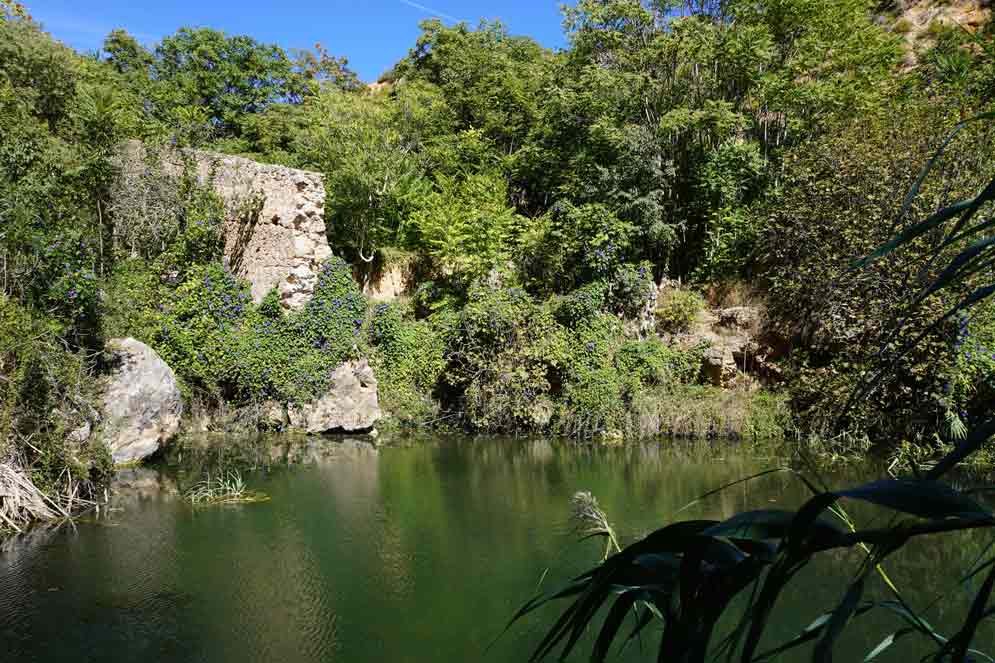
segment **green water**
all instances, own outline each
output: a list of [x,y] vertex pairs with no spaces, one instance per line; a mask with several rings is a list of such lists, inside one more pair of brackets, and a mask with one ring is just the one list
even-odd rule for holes
[[[775,463],[734,448],[675,451],[669,444],[594,450],[544,441],[440,439],[378,449],[360,442],[312,441],[306,444],[280,438],[259,442],[207,440],[173,452],[162,466],[123,473],[111,512],[72,527],[41,529],[5,543],[0,558],[0,661],[229,662],[434,662],[526,660],[556,610],[518,625],[495,642],[508,618],[541,583],[545,589],[588,567],[600,553],[599,543],[577,544],[568,524],[569,498],[577,490],[593,491],[626,541],[660,526],[681,506],[710,489]],[[976,536],[922,542],[888,563],[888,572],[917,607],[926,607],[989,541]],[[837,556],[806,573],[779,606],[771,635],[788,638],[839,597],[855,559]],[[175,494],[218,461],[243,464],[248,485],[273,497],[268,503],[193,510]],[[730,489],[681,517],[725,517],[740,509],[798,505],[805,490],[785,474]],[[858,661],[898,624],[881,615],[852,628],[836,661]],[[952,630],[970,598],[955,591],[952,598],[926,613],[936,628]],[[912,640],[881,660],[906,660],[919,646]],[[613,660],[656,660],[634,647]],[[982,631],[979,645],[991,645],[991,631]],[[832,481],[851,481],[855,476],[831,476]]]

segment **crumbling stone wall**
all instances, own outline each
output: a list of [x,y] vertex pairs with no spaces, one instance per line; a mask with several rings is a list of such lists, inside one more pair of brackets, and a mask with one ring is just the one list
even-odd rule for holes
[[325,190],[320,174],[276,165],[263,164],[244,158],[197,150],[157,149],[153,154],[139,141],[131,141],[123,147],[120,162],[123,182],[151,167],[162,169],[167,174],[178,178],[186,172],[214,188],[225,202],[226,210],[224,259],[233,273],[249,281],[253,301],[259,303],[270,290],[277,287],[282,306],[287,309],[297,309],[305,305],[313,294],[321,263],[332,254],[327,241],[324,215]]

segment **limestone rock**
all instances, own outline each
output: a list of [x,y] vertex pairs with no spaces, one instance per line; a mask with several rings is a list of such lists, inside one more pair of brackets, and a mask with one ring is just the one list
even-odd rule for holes
[[366,274],[363,283],[363,293],[373,301],[386,302],[394,301],[403,296],[410,294],[414,288],[412,275],[406,265],[396,264],[382,267],[374,273]]
[[720,309],[706,309],[699,313],[689,331],[671,336],[667,339],[686,349],[706,345],[702,358],[701,371],[703,379],[711,385],[725,387],[730,386],[747,371],[755,369],[765,359],[763,349],[758,341],[762,330],[763,310],[757,307],[739,306]]
[[703,378],[710,384],[717,386],[727,386],[735,379],[737,372],[737,364],[730,346],[724,345],[715,345],[707,348],[703,353],[701,369]]
[[300,309],[311,299],[323,261],[331,255],[324,218],[325,191],[320,174],[275,165],[258,163],[244,158],[196,150],[157,149],[154,153],[136,140],[125,144],[118,159],[123,183],[133,182],[137,187],[142,173],[154,168],[177,180],[187,171],[202,184],[210,185],[223,200],[226,208],[224,260],[234,274],[249,281],[254,302],[259,303],[267,293],[276,288],[284,309]]
[[331,385],[327,393],[316,402],[304,405],[291,405],[288,410],[291,427],[313,434],[336,432],[358,432],[370,430],[382,416],[378,401],[376,380],[372,369],[366,360],[345,362],[332,373]]
[[108,340],[107,347],[113,358],[113,369],[104,387],[103,396],[104,422],[104,439],[112,454],[113,461],[118,464],[139,461],[151,455],[172,438],[178,430],[183,409],[181,394],[173,371],[150,347],[132,338]]

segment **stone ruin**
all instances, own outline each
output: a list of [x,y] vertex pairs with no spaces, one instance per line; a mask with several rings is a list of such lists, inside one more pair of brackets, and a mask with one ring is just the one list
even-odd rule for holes
[[164,175],[178,179],[185,174],[193,175],[201,184],[210,185],[224,202],[226,211],[224,261],[232,272],[250,283],[252,300],[258,304],[273,288],[277,288],[281,305],[288,310],[300,309],[311,299],[322,263],[332,254],[326,236],[324,216],[325,189],[320,174],[276,165],[264,164],[244,158],[190,149],[148,148],[138,141],[128,141],[122,150],[119,161],[121,184],[126,186],[151,168],[159,168]]

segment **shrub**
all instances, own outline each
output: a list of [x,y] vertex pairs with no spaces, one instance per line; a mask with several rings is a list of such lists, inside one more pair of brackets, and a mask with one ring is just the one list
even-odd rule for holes
[[555,318],[565,326],[572,327],[592,318],[605,310],[608,299],[609,286],[606,282],[599,280],[583,286],[567,294],[551,300],[552,308]]
[[353,349],[362,342],[361,330],[366,312],[366,301],[352,277],[350,265],[333,256],[323,265],[312,300],[303,309],[284,315],[275,292],[270,292],[258,306],[251,305],[247,284],[237,279],[218,263],[190,266],[183,282],[161,295],[161,309],[153,313],[154,333],[150,342],[177,373],[186,387],[212,399],[306,401],[313,399],[327,388],[330,374],[341,362],[354,354]]
[[666,344],[657,337],[642,341],[626,340],[616,351],[614,362],[619,372],[625,375],[635,377],[643,386],[652,386],[691,382],[696,379],[700,368],[700,351],[684,351]]
[[175,371],[187,388],[203,392],[216,398],[221,398],[232,393],[234,386],[236,351],[236,331],[244,318],[249,300],[247,284],[238,281],[217,262],[206,265],[194,265],[188,268],[185,279],[175,289],[167,291],[162,301],[162,311],[155,316],[155,334],[149,341],[168,365]]
[[517,216],[508,203],[507,181],[497,173],[479,173],[460,178],[438,175],[436,189],[426,195],[419,208],[411,216],[411,223],[417,237],[416,242],[444,268],[461,275],[476,276],[484,274],[504,258],[508,239],[517,221]]
[[445,367],[443,335],[427,320],[412,320],[398,304],[379,304],[374,308],[370,329],[370,341],[373,347],[372,361],[377,374],[380,398],[385,410],[404,422],[426,421],[436,414],[438,406],[433,396]]
[[79,496],[85,498],[110,469],[110,457],[98,438],[82,440],[69,434],[96,421],[96,385],[84,351],[70,352],[58,336],[59,327],[37,317],[0,293],[0,462],[27,469],[31,478],[40,489],[54,499],[71,483],[83,489]]
[[610,293],[610,306],[612,310],[628,319],[636,318],[648,307],[656,290],[652,277],[651,267],[646,263],[638,267],[624,263],[617,269],[611,282]]
[[673,289],[664,294],[658,304],[655,314],[658,329],[662,332],[669,333],[678,333],[688,331],[698,315],[705,305],[705,301],[701,295],[694,291],[678,289]]
[[451,390],[450,397],[465,414],[468,424],[477,430],[511,432],[540,430],[548,426],[552,412],[552,398],[560,370],[565,367],[566,333],[547,307],[537,305],[524,290],[516,287],[494,288],[479,283],[471,289],[467,306],[456,314],[449,329],[445,331],[447,367],[443,377]]
[[339,364],[356,354],[355,350],[363,341],[361,332],[366,312],[366,301],[352,277],[351,267],[340,258],[332,256],[323,266],[312,298],[302,310],[273,318],[273,303],[255,308],[238,334],[237,389],[242,398],[274,398],[279,400],[310,401],[327,389],[329,376]]
[[558,423],[561,432],[578,437],[620,433],[625,430],[630,408],[637,395],[649,386],[676,384],[696,376],[700,358],[668,346],[658,339],[643,341],[626,340],[621,321],[614,316],[602,314],[581,323],[569,338],[570,353],[563,369],[563,390]]
[[515,252],[517,260],[521,266],[530,289],[543,292],[567,292],[591,281],[612,279],[624,263],[636,233],[635,225],[621,220],[607,205],[597,204],[574,205],[567,202],[555,204],[549,213],[525,224]]

